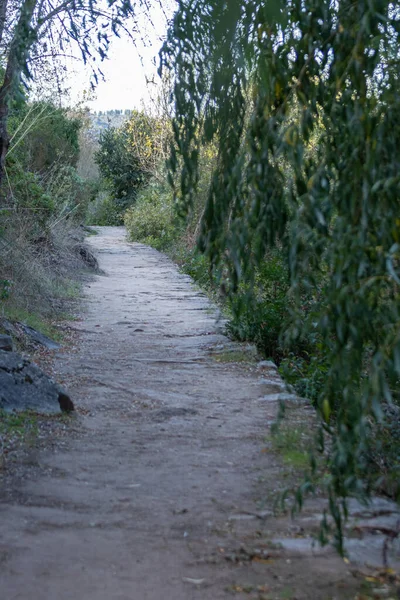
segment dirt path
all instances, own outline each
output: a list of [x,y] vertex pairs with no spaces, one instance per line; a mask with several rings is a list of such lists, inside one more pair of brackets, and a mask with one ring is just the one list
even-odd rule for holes
[[101,228],[101,234],[91,239],[106,275],[96,277],[87,290],[87,310],[83,321],[76,325],[81,331],[76,350],[59,356],[55,367],[71,389],[76,405],[84,409],[76,419],[75,434],[34,456],[31,476],[10,480],[0,497],[0,600],[176,600],[238,598],[354,598],[354,581],[346,565],[329,550],[296,554],[268,543],[288,525],[268,512],[260,513],[259,500],[276,488],[280,467],[273,455],[262,452],[269,425],[276,413],[276,397],[282,386],[273,371],[261,374],[254,366],[217,361],[215,353],[233,349],[231,343],[218,332],[214,309],[166,257],[147,247],[125,243],[123,228]]

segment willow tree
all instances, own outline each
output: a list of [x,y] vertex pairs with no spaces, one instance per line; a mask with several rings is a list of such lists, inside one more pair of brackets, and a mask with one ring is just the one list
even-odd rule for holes
[[[200,146],[212,142],[218,146],[218,157],[212,177],[198,245],[217,272],[228,272],[232,294],[240,281],[250,279],[272,245],[285,248],[290,266],[292,317],[290,326],[282,335],[289,340],[316,333],[324,346],[329,367],[323,391],[316,405],[319,416],[319,440],[330,474],[327,483],[331,510],[336,526],[336,543],[343,551],[342,524],[347,515],[347,499],[350,495],[366,501],[370,492],[365,456],[368,448],[371,424],[384,418],[383,406],[391,403],[400,378],[400,195],[400,123],[399,46],[400,12],[397,4],[384,0],[266,0],[181,0],[162,53],[162,68],[169,70],[174,78],[174,143],[169,164],[180,212],[189,211],[199,179]],[[303,290],[312,290],[323,281],[323,288],[305,319],[301,310]],[[304,492],[313,488],[312,474],[298,491],[297,500],[301,505]],[[310,153],[310,140],[318,140]]]

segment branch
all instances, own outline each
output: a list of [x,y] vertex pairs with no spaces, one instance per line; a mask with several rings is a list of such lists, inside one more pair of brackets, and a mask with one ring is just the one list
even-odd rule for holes
[[38,20],[38,22],[34,30],[36,33],[39,31],[43,24],[44,24],[52,19],[57,15],[67,9],[69,5],[73,4],[73,0],[66,0],[66,1],[56,8],[52,10],[45,16]]

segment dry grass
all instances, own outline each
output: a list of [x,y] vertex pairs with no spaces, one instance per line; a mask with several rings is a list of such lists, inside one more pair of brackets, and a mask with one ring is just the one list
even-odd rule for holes
[[0,304],[4,316],[19,310],[44,316],[53,316],[62,311],[66,300],[77,295],[79,291],[78,275],[84,266],[79,250],[83,243],[83,231],[74,223],[64,219],[40,226],[35,218],[26,212],[19,213],[8,211],[6,217],[1,218],[0,257]]

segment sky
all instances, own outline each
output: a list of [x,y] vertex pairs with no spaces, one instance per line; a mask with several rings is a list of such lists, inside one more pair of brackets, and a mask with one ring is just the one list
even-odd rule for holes
[[[70,74],[67,81],[70,89],[70,98],[73,104],[82,101],[93,111],[104,111],[114,109],[127,109],[140,108],[149,104],[152,91],[154,95],[155,84],[146,84],[146,80],[157,82],[158,53],[167,30],[166,14],[170,17],[173,12],[173,1],[163,1],[163,10],[158,6],[153,6],[151,13],[140,17],[139,23],[140,37],[137,37],[135,44],[126,36],[122,36],[113,40],[111,46],[108,59],[103,62],[101,67],[104,74],[105,81],[100,80],[94,93],[90,91],[90,69],[86,67],[80,62],[69,66]],[[146,37],[145,44],[140,38]],[[86,98],[92,98],[89,102]]]

